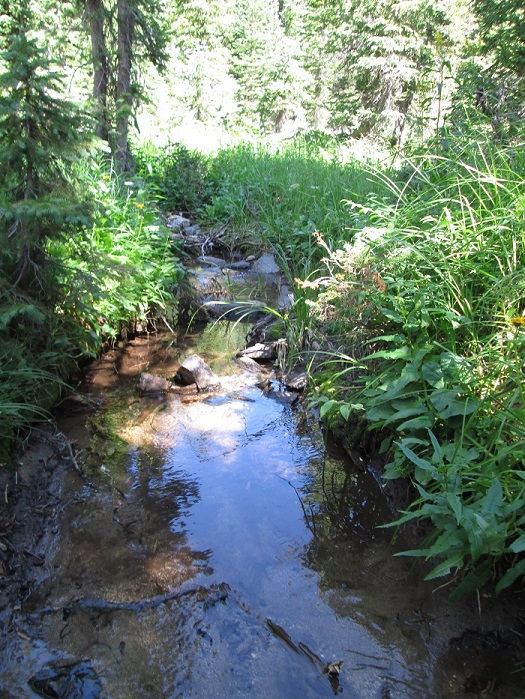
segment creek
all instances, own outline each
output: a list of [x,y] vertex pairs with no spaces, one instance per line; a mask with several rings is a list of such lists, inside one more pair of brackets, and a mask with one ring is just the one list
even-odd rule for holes
[[[373,464],[358,468],[335,445],[327,444],[317,423],[294,394],[288,394],[266,369],[272,391],[259,388],[260,376],[246,372],[232,360],[250,326],[222,321],[176,337],[171,332],[139,337],[110,351],[88,369],[81,391],[100,406],[93,412],[64,410],[59,419],[60,429],[74,442],[87,476],[83,478],[72,468],[60,496],[62,505],[56,538],[39,576],[21,604],[17,638],[2,662],[2,686],[6,697],[130,698],[253,697],[300,699],[338,695],[351,699],[442,698],[477,696],[518,697],[514,654],[497,634],[501,631],[491,615],[494,599],[468,600],[452,606],[436,581],[423,583],[424,566],[410,558],[393,556],[408,544],[381,525],[394,519]],[[141,372],[173,377],[184,357],[197,352],[223,380],[220,391],[195,395],[139,396],[135,385]]]

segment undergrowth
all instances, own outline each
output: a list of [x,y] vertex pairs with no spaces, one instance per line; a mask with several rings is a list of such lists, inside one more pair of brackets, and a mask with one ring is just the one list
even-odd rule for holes
[[319,280],[318,317],[340,334],[348,348],[357,347],[357,351],[330,358],[332,371],[317,384],[322,417],[344,423],[360,423],[379,441],[386,458],[385,479],[409,478],[414,488],[414,501],[390,527],[417,519],[430,521],[434,528],[422,546],[405,554],[435,561],[428,579],[449,575],[456,583],[455,596],[476,589],[495,578],[499,592],[525,573],[525,434],[522,358],[525,341],[525,292],[523,219],[525,199],[521,188],[525,164],[520,147],[503,150],[484,144],[457,159],[426,156],[407,164],[403,172],[411,174],[400,184],[388,181],[396,200],[390,205],[373,205],[368,208],[369,226],[363,230],[358,247],[344,246],[333,252],[324,244],[325,274]]
[[35,272],[41,283],[38,295],[20,290],[5,272],[0,273],[0,463],[8,463],[10,452],[15,442],[34,421],[49,418],[49,411],[66,387],[66,382],[75,370],[79,361],[96,355],[104,345],[131,331],[148,329],[156,318],[170,315],[174,310],[174,292],[183,272],[179,252],[170,240],[168,231],[162,223],[155,198],[140,179],[119,177],[106,161],[84,164],[81,179],[85,196],[90,196],[93,202],[92,226],[74,234],[45,238],[41,245],[42,255]]
[[[255,251],[272,248],[295,294],[291,308],[278,313],[286,330],[291,364],[312,349],[326,361],[309,364],[313,403],[319,405],[322,419],[356,437],[358,448],[366,437],[385,455],[385,479],[408,479],[413,485],[413,502],[390,527],[418,519],[432,522],[431,533],[419,548],[404,553],[434,562],[428,579],[448,576],[458,596],[495,579],[499,592],[525,573],[525,408],[523,404],[522,360],[525,338],[525,295],[523,223],[525,200],[522,190],[525,162],[520,144],[505,148],[486,142],[456,141],[446,157],[425,152],[395,170],[342,157],[326,143],[302,139],[277,147],[242,145],[225,149],[204,161],[178,147],[170,154],[165,152],[163,163],[182,162],[182,167],[163,192],[169,209],[186,207],[177,193],[183,190],[186,166],[199,184],[193,191],[193,212],[203,225],[225,224],[231,250]],[[141,171],[154,178],[168,171],[148,163]],[[168,186],[176,190],[172,199],[167,196]]]

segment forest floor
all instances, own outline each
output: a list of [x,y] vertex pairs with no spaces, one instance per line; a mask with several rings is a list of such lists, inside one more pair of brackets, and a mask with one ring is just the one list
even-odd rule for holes
[[66,505],[62,500],[62,491],[66,476],[73,469],[72,462],[67,455],[69,446],[62,435],[55,432],[48,424],[34,430],[20,447],[13,461],[13,468],[0,468],[0,489],[2,501],[0,511],[0,656],[11,634],[21,634],[14,620],[15,614],[26,596],[47,573],[47,559],[57,540],[59,518]]

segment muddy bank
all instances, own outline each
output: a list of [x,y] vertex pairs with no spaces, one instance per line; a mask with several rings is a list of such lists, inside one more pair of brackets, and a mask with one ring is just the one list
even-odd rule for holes
[[[13,469],[0,469],[0,486],[2,497],[0,512],[0,656],[4,660],[2,670],[5,670],[5,661],[16,661],[19,650],[33,641],[24,632],[22,605],[32,591],[48,576],[52,552],[59,538],[59,522],[70,502],[64,496],[64,486],[69,474],[74,473],[73,480],[78,483],[78,476],[70,456],[71,445],[65,437],[48,424],[34,429],[22,446],[13,462]],[[3,696],[13,696],[5,688]],[[2,675],[0,670],[0,687],[2,687]]]

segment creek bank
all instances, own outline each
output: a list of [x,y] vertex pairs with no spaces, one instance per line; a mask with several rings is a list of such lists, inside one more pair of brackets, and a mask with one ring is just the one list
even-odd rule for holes
[[[79,477],[76,460],[69,440],[49,425],[41,425],[34,428],[19,449],[11,469],[0,469],[0,487],[2,494],[2,506],[0,510],[0,658],[17,652],[32,639],[25,632],[24,616],[22,609],[23,602],[48,574],[47,566],[58,537],[60,519],[69,504],[63,497],[64,484],[70,475],[75,479]],[[0,667],[0,688],[2,688],[2,676]]]
[[[263,651],[270,649],[279,661],[281,650],[293,685],[302,680],[295,672],[296,663],[305,677],[314,669],[327,686],[362,699],[435,696],[441,698],[479,696],[507,699],[519,697],[524,627],[519,596],[505,595],[498,602],[490,593],[451,609],[445,590],[433,590],[406,569],[400,587],[391,560],[392,550],[378,551],[366,512],[381,506],[371,495],[370,483],[356,501],[345,499],[356,483],[368,480],[369,465],[356,456],[356,470],[349,469],[343,482],[323,478],[322,489],[334,489],[326,517],[306,503],[303,515],[313,535],[301,556],[322,579],[305,626],[300,619],[279,623],[250,609],[241,595],[223,584],[186,587],[199,568],[207,578],[211,573],[207,549],[192,552],[180,531],[171,532],[169,547],[153,530],[151,521],[174,522],[182,508],[198,502],[195,483],[180,481],[174,503],[163,498],[162,479],[155,452],[136,453],[135,481],[128,484],[119,469],[110,474],[104,465],[117,445],[111,443],[112,426],[92,411],[92,399],[103,405],[113,389],[125,382],[135,386],[140,375],[176,377],[184,361],[151,335],[109,351],[89,368],[89,400],[64,403],[61,419],[76,424],[76,417],[88,417],[88,427],[69,432],[75,447],[52,432],[34,434],[21,454],[18,472],[6,473],[2,488],[7,498],[0,540],[7,565],[3,568],[0,654],[20,670],[43,641],[38,625],[57,630],[54,637],[61,653],[43,653],[39,669],[27,680],[38,696],[70,697],[74,686],[80,697],[99,696],[101,657],[116,671],[125,670],[135,678],[133,665],[142,665],[131,630],[133,617],[150,642],[159,643],[168,622],[161,612],[164,606],[183,628],[197,630],[204,662],[199,672],[224,645],[220,631],[226,630],[228,645],[238,649],[245,676]],[[320,599],[327,598],[335,607],[340,625],[367,588],[379,587],[386,602],[365,600],[374,609],[370,624],[377,634],[387,629],[392,656],[366,658],[366,649],[346,634],[340,650],[332,652],[329,636],[317,630]],[[246,385],[278,403],[285,394],[267,362],[278,358],[278,349],[262,340],[258,360],[241,350],[238,362],[253,369],[253,376],[221,381],[227,396],[204,392],[197,397],[202,402],[183,425],[186,432],[204,410],[203,429],[213,407],[235,400],[240,407],[257,399],[240,391]],[[165,397],[129,395],[122,409],[133,424],[121,428],[132,445],[144,442],[150,424],[167,440],[175,426],[169,419],[172,406],[193,399],[167,390]],[[411,686],[406,677],[391,670],[399,643],[407,641],[411,650],[428,645],[428,657],[418,655],[423,677],[440,687]],[[220,424],[224,434],[211,438],[207,432],[191,446],[199,456],[214,446],[227,468],[237,446],[229,438],[235,412]],[[81,564],[51,603],[65,561],[64,553],[55,558],[59,521],[70,516],[62,544]],[[352,690],[352,683],[369,661],[387,678],[370,689]],[[289,543],[279,555],[275,570],[258,569],[263,583],[279,586],[281,569],[293,555],[295,544]],[[78,471],[79,451],[97,465],[97,475],[87,480]],[[252,440],[262,431],[238,422],[239,444]],[[366,543],[345,568],[341,563],[356,538]],[[119,558],[113,569],[109,567],[109,553],[124,544],[129,558]],[[195,637],[178,635],[172,653],[195,643]],[[133,580],[115,585],[125,567],[135,566]],[[81,533],[92,525],[94,500],[99,523],[85,541]],[[158,617],[160,633],[154,636],[145,615]],[[347,526],[351,532],[330,548],[331,537]],[[338,660],[351,643],[357,662]],[[280,446],[271,441],[262,458],[262,466]],[[98,661],[84,664],[87,638],[89,651],[100,655]],[[174,692],[163,694],[145,668],[141,668],[159,696],[175,696]],[[182,357],[195,356],[181,332]],[[289,470],[278,471],[280,479],[295,488]],[[335,663],[342,674],[341,680],[324,671]],[[249,682],[229,696],[249,696]],[[227,530],[236,537],[239,520],[231,519]],[[96,556],[100,541],[104,541],[108,556]],[[257,527],[268,516],[265,509],[257,511]],[[325,696],[322,685],[315,685],[312,696]],[[181,383],[191,378],[182,372],[180,389],[197,389]],[[254,651],[247,627],[260,642]],[[306,595],[304,579],[293,594]],[[229,553],[233,566],[239,553],[234,546]],[[193,612],[189,613],[178,605],[183,598]],[[251,489],[249,479],[238,501]],[[266,483],[256,481],[262,497]],[[148,500],[134,499],[143,490]],[[356,572],[363,560],[367,565],[361,573]],[[298,422],[312,420],[304,412]],[[294,583],[286,578],[284,590]],[[255,558],[260,555],[254,538]],[[96,568],[104,560],[105,570]],[[181,455],[179,442],[174,453]],[[233,622],[235,633],[227,630]]]

